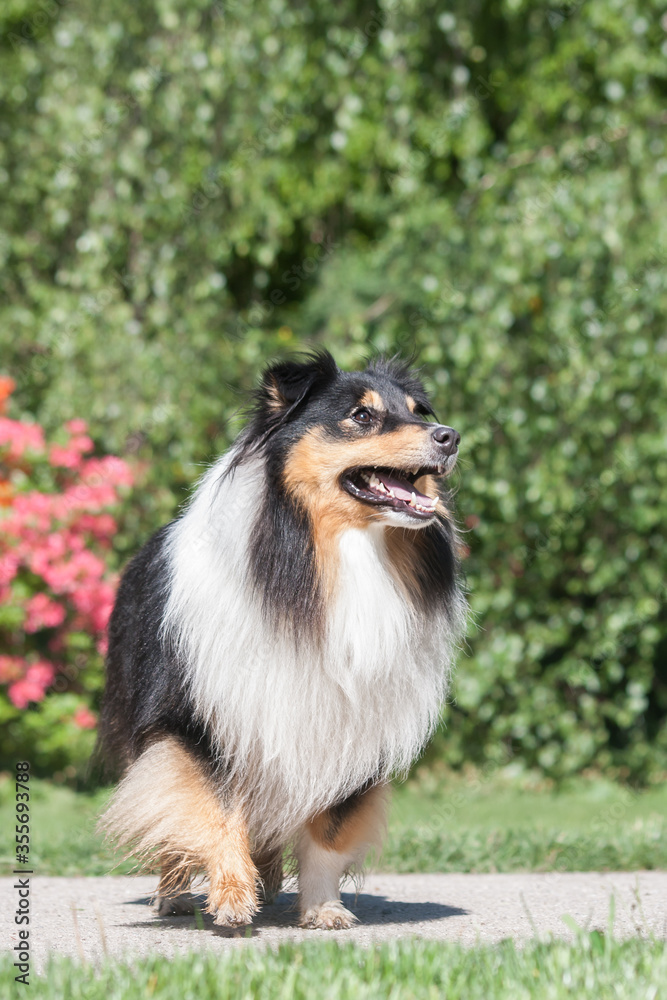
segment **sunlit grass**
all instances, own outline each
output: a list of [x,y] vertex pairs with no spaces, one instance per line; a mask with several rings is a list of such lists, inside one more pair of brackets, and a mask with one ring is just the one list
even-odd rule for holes
[[[276,950],[265,950],[252,945],[231,949],[220,955],[200,954],[167,959],[161,957],[141,958],[128,963],[109,962],[95,969],[64,958],[53,959],[42,976],[32,975],[28,992],[37,1000],[84,1000],[137,1000],[150,997],[160,1000],[256,1000],[279,997],[288,1000],[394,1000],[446,998],[450,1000],[561,1000],[616,997],[626,1000],[655,1000],[667,981],[667,954],[662,943],[634,939],[620,944],[595,931],[580,935],[574,943],[534,943],[518,949],[512,942],[466,949],[457,945],[412,940],[367,948],[327,941],[302,945],[284,945]],[[10,983],[13,975],[8,959],[0,962],[0,996],[26,996],[25,987]]]
[[[496,775],[491,781],[434,774],[395,789],[386,847],[377,866],[388,871],[523,871],[667,868],[667,787],[656,788],[638,793],[603,779],[582,779],[561,790],[522,787],[517,781],[503,780]],[[117,865],[118,859],[95,832],[95,821],[109,795],[108,789],[85,795],[41,781],[32,781],[31,810],[32,863],[38,873],[58,875],[124,873],[132,868],[128,861]],[[9,780],[0,781],[0,864],[6,873],[13,867],[13,787]]]

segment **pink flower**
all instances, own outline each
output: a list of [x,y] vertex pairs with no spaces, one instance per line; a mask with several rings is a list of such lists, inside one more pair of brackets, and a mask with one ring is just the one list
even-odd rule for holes
[[117,530],[117,524],[115,520],[111,515],[107,514],[91,515],[93,514],[82,514],[79,518],[76,525],[79,530],[89,532],[95,536],[98,540],[103,541],[113,536]]
[[101,581],[97,583],[88,582],[83,586],[76,588],[72,594],[72,602],[79,613],[84,616],[87,621],[88,626],[97,632],[102,632],[106,629],[113,606],[115,588],[110,584]]
[[[0,603],[18,604],[22,614],[27,656],[0,656],[0,682],[7,685],[10,703],[22,709],[43,699],[60,663],[64,666],[72,657],[67,634],[78,629],[87,632],[99,653],[106,653],[106,631],[113,604],[117,580],[107,567],[104,556],[118,528],[109,509],[118,504],[121,488],[132,485],[135,473],[125,461],[113,456],[89,457],[94,447],[84,420],[76,419],[67,422],[60,443],[45,442],[41,426],[4,418],[2,390],[4,384],[6,399],[14,384],[0,377],[0,459],[10,467],[9,476],[0,481]],[[74,717],[75,724],[84,729],[96,727],[95,715],[83,706]],[[27,572],[20,588],[15,581],[21,571]],[[14,474],[15,466],[20,465],[21,476]],[[35,655],[49,659],[30,660]],[[11,459],[20,459],[14,466]]]
[[78,610],[84,610],[78,604],[94,600],[94,597],[87,597],[86,592],[104,576],[105,566],[102,560],[93,553],[84,549],[76,553],[72,553],[66,561],[44,565],[40,570],[40,575],[54,592],[60,594],[71,594],[74,603]]
[[24,675],[26,668],[26,662],[20,657],[14,656],[0,655],[0,683],[8,683],[19,679]]
[[10,552],[0,557],[0,584],[7,584],[11,582],[16,575],[20,561],[18,556],[14,553]]
[[82,461],[80,452],[70,447],[64,447],[57,445],[52,445],[49,451],[49,461],[52,466],[74,469],[78,469]]
[[111,613],[113,609],[115,594],[115,586],[109,583],[101,582],[96,590],[96,602],[91,614],[91,621],[96,631],[101,633],[106,631]]
[[94,446],[92,439],[86,435],[79,434],[72,436],[69,442],[69,447],[83,454],[92,450]]
[[49,453],[49,458],[51,465],[74,469],[77,469],[81,466],[83,454],[92,450],[94,446],[92,439],[86,435],[80,434],[74,434],[70,439],[66,446],[62,446],[55,444],[51,446]]
[[67,546],[71,552],[77,552],[82,551],[85,547],[85,539],[80,535],[76,534],[72,531],[67,533]]
[[[54,512],[59,519],[63,519],[75,512],[83,511],[88,512],[99,511],[116,503],[118,498],[112,485],[95,473],[91,476],[92,482],[81,483],[67,488],[63,494],[57,498],[58,502]],[[87,467],[93,459],[85,463]]]
[[18,519],[27,522],[44,518],[50,519],[53,513],[54,503],[57,497],[51,494],[43,494],[36,491],[31,491],[24,494],[20,494],[15,497],[13,504],[14,511]]
[[87,460],[82,471],[82,479],[94,485],[103,482],[114,485],[132,485],[134,478],[131,468],[125,461],[115,456],[106,456],[101,458],[92,458]]
[[65,608],[51,599],[45,594],[38,593],[29,599],[26,605],[27,616],[23,627],[26,632],[35,632],[43,628],[52,628],[61,625],[65,618]]
[[8,445],[8,458],[13,459],[20,458],[26,450],[42,451],[44,447],[44,438],[42,428],[36,423],[29,424],[16,421],[0,416],[0,447]]
[[87,422],[82,419],[76,418],[65,423],[65,429],[72,434],[84,434],[87,430]]
[[45,661],[41,661],[28,667],[25,676],[11,685],[8,690],[8,694],[11,701],[18,709],[25,709],[30,702],[40,702],[44,697],[46,688],[52,683],[55,673],[54,667]]
[[97,725],[97,716],[89,710],[86,706],[82,706],[74,712],[73,721],[77,726],[83,729],[95,729]]
[[32,572],[46,579],[45,574],[49,573],[55,561],[65,559],[68,549],[66,534],[62,532],[52,532],[47,535],[31,541],[26,553],[26,561]]

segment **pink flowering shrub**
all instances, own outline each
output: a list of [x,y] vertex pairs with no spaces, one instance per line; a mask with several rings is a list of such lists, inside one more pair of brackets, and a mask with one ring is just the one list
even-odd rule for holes
[[96,724],[95,705],[102,682],[102,659],[106,645],[106,631],[118,579],[109,567],[111,543],[118,526],[111,512],[118,505],[122,489],[132,485],[134,475],[126,462],[114,456],[94,457],[85,422],[76,418],[65,424],[60,440],[48,443],[39,425],[8,418],[4,410],[15,385],[10,378],[0,376],[0,722],[2,726],[0,753],[4,765],[17,756],[32,760],[34,768],[70,767],[89,753]]

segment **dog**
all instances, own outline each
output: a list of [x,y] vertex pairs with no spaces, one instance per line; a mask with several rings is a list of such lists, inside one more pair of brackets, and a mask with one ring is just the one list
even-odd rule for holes
[[191,879],[204,873],[208,880],[206,907],[218,925],[235,928],[250,923],[261,902],[271,901],[282,885],[284,856],[289,847],[298,870],[300,925],[315,928],[347,928],[357,919],[340,900],[340,878],[360,867],[370,846],[380,844],[385,823],[388,779],[405,774],[435,729],[446,694],[452,664],[465,628],[466,608],[458,565],[459,545],[448,492],[438,490],[438,478],[450,475],[458,456],[460,434],[437,421],[421,380],[405,361],[378,359],[361,372],[342,372],[327,351],[267,366],[253,400],[247,425],[229,451],[206,472],[185,511],[148,541],[124,571],[110,620],[106,688],[100,720],[101,748],[123,774],[101,823],[106,833],[161,872],[157,893],[159,914],[192,912]]

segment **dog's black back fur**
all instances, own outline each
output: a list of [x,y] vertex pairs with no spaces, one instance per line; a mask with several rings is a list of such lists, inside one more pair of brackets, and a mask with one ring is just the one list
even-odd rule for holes
[[160,630],[167,593],[168,572],[165,548],[168,525],[155,533],[128,565],[121,580],[109,626],[106,688],[100,722],[99,737],[106,764],[112,772],[121,770],[140,754],[147,741],[162,732],[181,737],[206,758],[210,750],[205,729],[198,723],[184,682],[184,672],[175,652],[161,635]]

